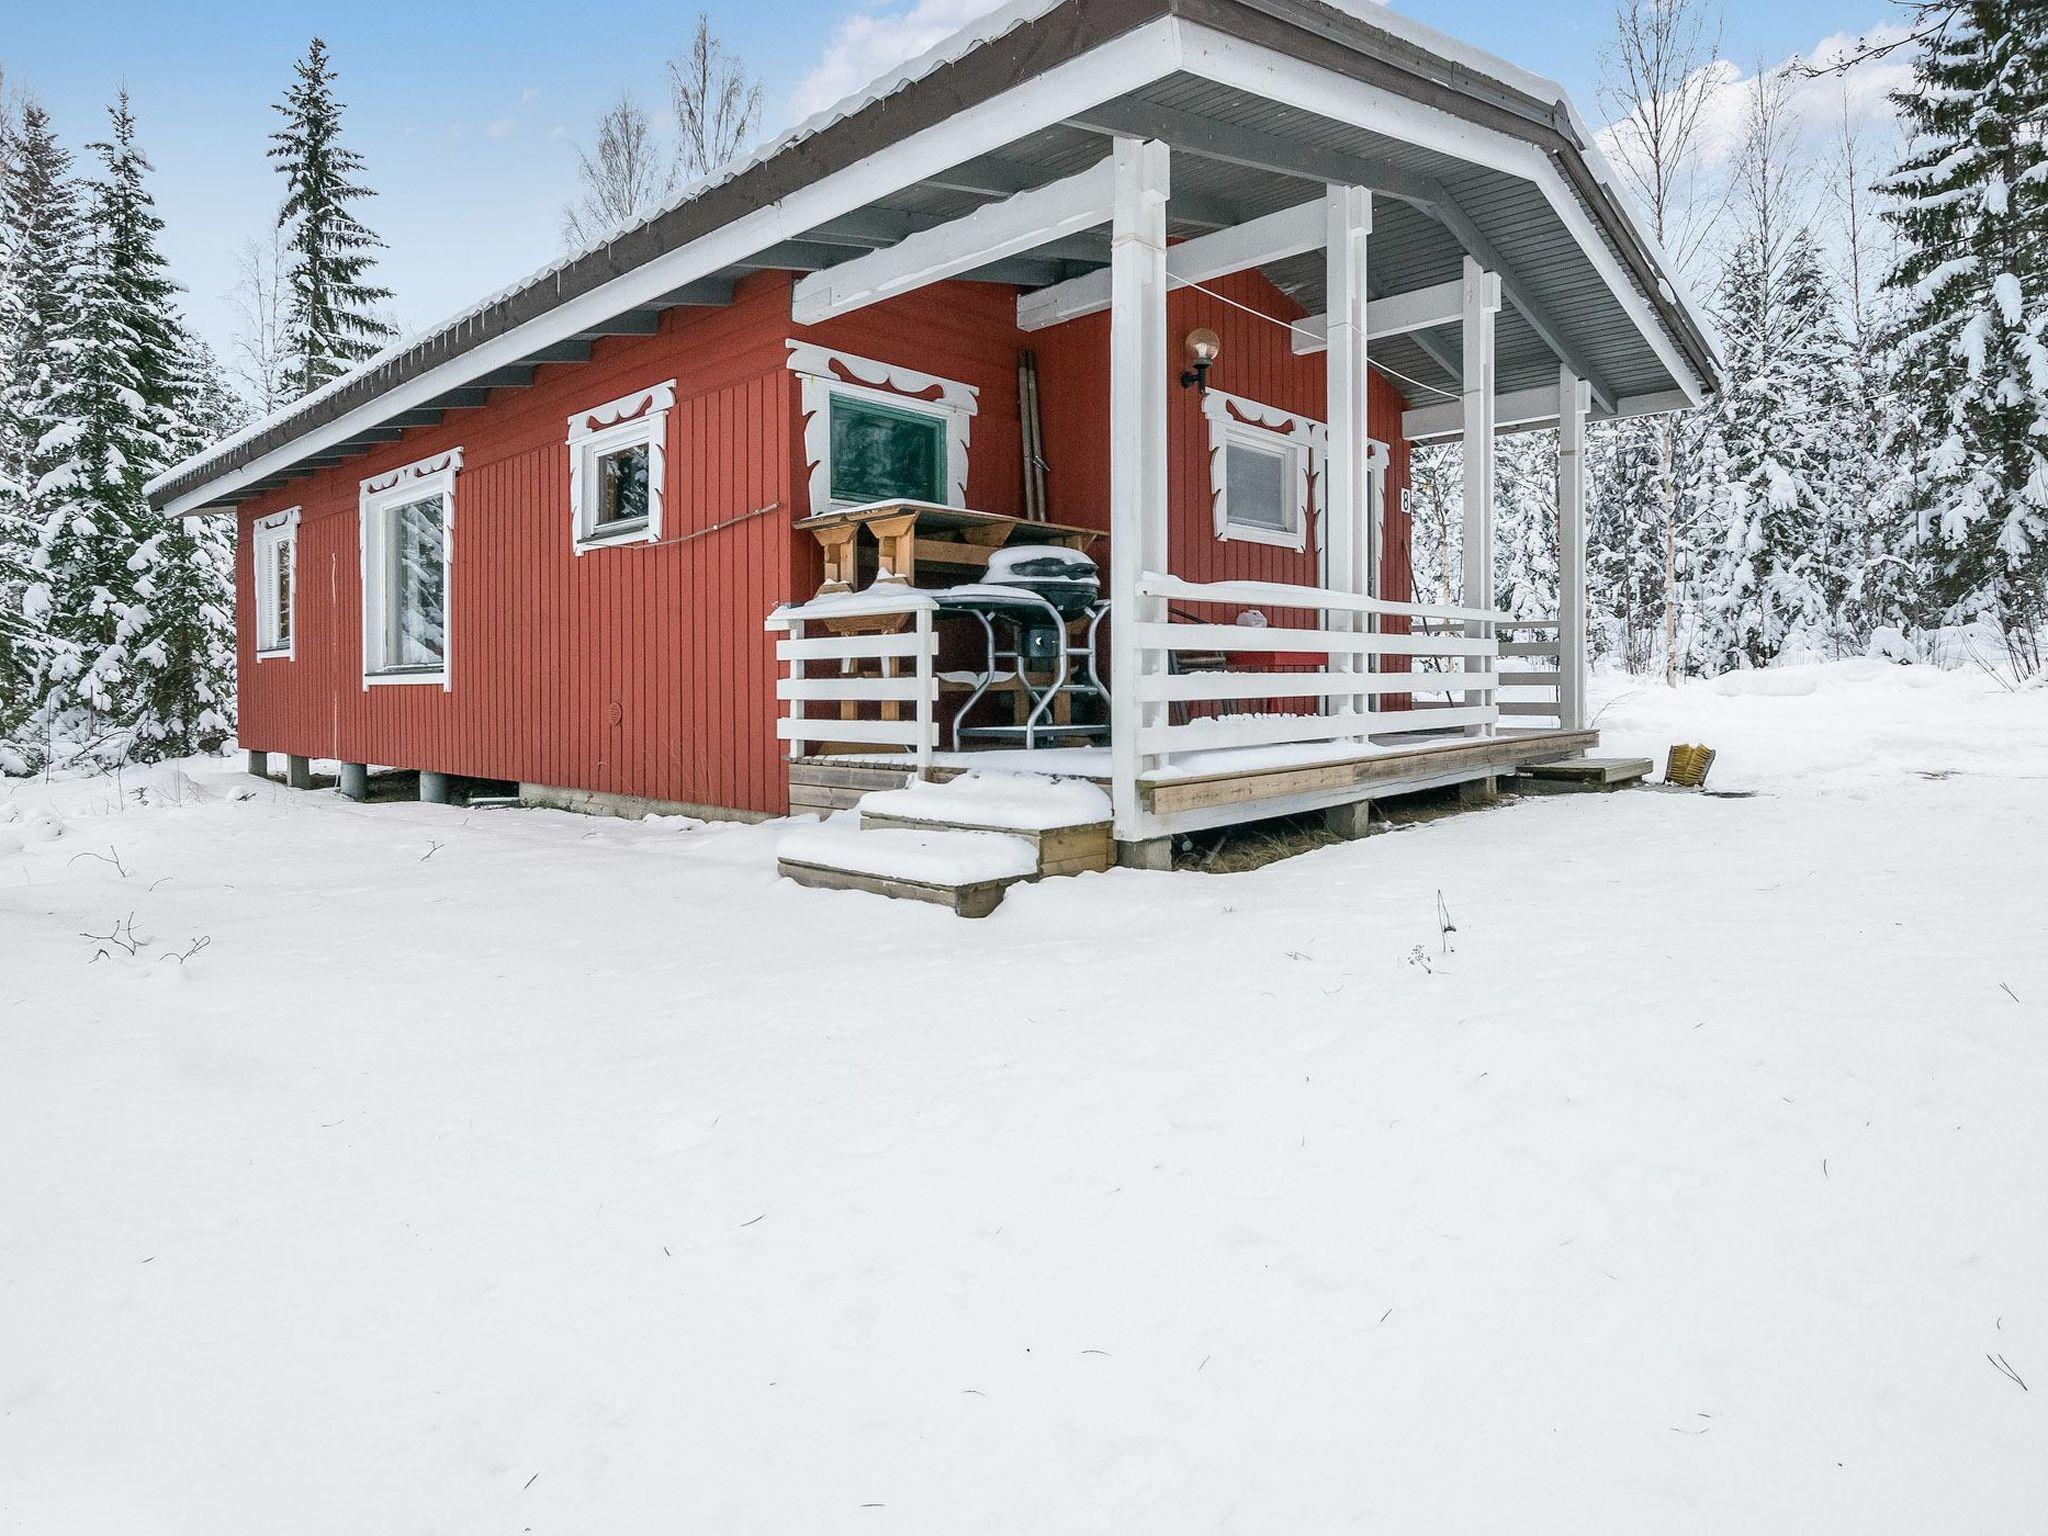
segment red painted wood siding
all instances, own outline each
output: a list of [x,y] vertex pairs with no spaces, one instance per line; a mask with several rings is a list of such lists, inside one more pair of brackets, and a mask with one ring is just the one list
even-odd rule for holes
[[[978,387],[970,445],[968,503],[995,512],[1022,510],[1016,359],[1020,345],[1038,349],[1052,518],[1106,529],[1108,473],[1106,316],[1027,336],[1015,329],[1013,288],[952,282],[812,328],[789,322],[789,274],[761,273],[741,284],[729,308],[668,311],[656,336],[600,340],[589,363],[542,367],[534,383],[248,503],[239,512],[240,740],[252,748],[767,812],[787,809],[775,724],[773,640],[761,623],[774,604],[813,591],[821,571],[815,542],[790,527],[809,510],[797,388],[785,360],[792,336]],[[358,492],[361,479],[459,446],[448,628],[451,685],[362,685]],[[568,495],[567,416],[674,377],[662,542],[573,553]],[[1170,429],[1174,569],[1197,580],[1239,576],[1313,582],[1314,555],[1213,538],[1205,428],[1193,392],[1174,391]],[[1223,336],[1215,387],[1320,418],[1323,360],[1292,356],[1286,330],[1186,290],[1169,298],[1171,347],[1198,324]],[[294,659],[255,658],[250,523],[288,506],[300,506]],[[1398,432],[1399,397],[1374,378],[1373,433],[1390,442],[1387,594],[1407,593],[1406,530],[1397,510],[1408,467]],[[1297,311],[1255,274],[1219,284],[1233,297],[1279,315]]]

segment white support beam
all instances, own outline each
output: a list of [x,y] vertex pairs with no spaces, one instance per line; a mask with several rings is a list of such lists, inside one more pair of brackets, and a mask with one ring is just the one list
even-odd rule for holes
[[1166,619],[1164,599],[1140,594],[1146,573],[1167,573],[1168,493],[1167,203],[1170,189],[1168,147],[1160,141],[1119,138],[1115,141],[1111,262],[1110,414],[1106,426],[1110,440],[1111,672],[1111,777],[1114,837],[1134,844],[1156,834],[1140,798],[1141,735],[1164,720],[1164,705],[1141,701],[1141,678],[1164,667],[1162,653],[1139,648],[1139,626]]
[[1559,638],[1559,727],[1568,730],[1583,729],[1586,720],[1587,652],[1587,586],[1585,506],[1586,486],[1585,423],[1591,400],[1591,387],[1565,367],[1560,367],[1559,396],[1564,405],[1559,424],[1557,479],[1560,619]]
[[[1463,606],[1488,610],[1494,607],[1494,515],[1495,437],[1494,429],[1495,321],[1500,304],[1500,280],[1468,256],[1464,260],[1462,341],[1463,349],[1463,446],[1462,469]],[[1468,624],[1468,634],[1482,638],[1492,632],[1486,620]],[[1486,669],[1486,657],[1467,657],[1466,669]],[[1468,726],[1468,734],[1491,735],[1490,726]],[[1493,705],[1496,697],[1487,691],[1478,702]]]
[[[1326,290],[1328,306],[1326,374],[1326,446],[1323,504],[1326,563],[1324,585],[1333,591],[1374,596],[1376,559],[1370,517],[1370,433],[1368,421],[1368,247],[1373,215],[1369,189],[1354,185],[1331,185],[1326,193]],[[1372,702],[1363,694],[1331,700],[1331,708],[1363,714]],[[1369,627],[1352,614],[1331,614],[1330,627],[1340,629]],[[1332,656],[1330,665],[1334,671],[1364,670],[1360,658]]]
[[[1554,386],[1544,385],[1495,395],[1493,399],[1492,424],[1495,429],[1552,424],[1558,416],[1558,395]],[[1466,397],[1408,409],[1402,415],[1402,436],[1408,440],[1450,439],[1462,436],[1465,424],[1464,398],[1470,398]]]
[[[1199,283],[1321,248],[1325,237],[1323,202],[1320,198],[1171,246],[1167,255],[1167,275],[1174,284]],[[1035,331],[1109,308],[1112,282],[1110,271],[1104,270],[1083,275],[1018,297],[1018,328]]]
[[1109,221],[1115,184],[1113,160],[1107,158],[1090,170],[1010,197],[945,224],[912,233],[899,242],[799,279],[792,296],[792,319],[799,324],[815,324],[1022,253]]
[[[1378,340],[1463,321],[1463,282],[1457,278],[1438,284],[1372,300],[1368,305],[1366,325],[1368,338]],[[1316,314],[1295,323],[1293,334],[1293,351],[1299,355],[1323,351],[1328,317]]]

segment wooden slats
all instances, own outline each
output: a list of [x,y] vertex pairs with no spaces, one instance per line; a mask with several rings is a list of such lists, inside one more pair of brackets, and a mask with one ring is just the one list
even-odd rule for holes
[[1493,654],[1495,642],[1485,638],[1456,635],[1418,635],[1289,628],[1265,628],[1220,624],[1142,623],[1136,626],[1140,647],[1186,651],[1316,653],[1338,655],[1461,656]]
[[917,635],[906,632],[898,634],[851,636],[820,636],[777,641],[774,648],[777,659],[783,661],[830,659],[872,659],[888,657],[914,657],[918,648]]
[[[814,742],[829,741],[914,747],[919,744],[919,726],[915,720],[857,720],[817,718],[803,719],[785,717],[775,722],[778,739]],[[936,747],[936,725],[926,727],[928,743]]]
[[1470,693],[1494,689],[1502,680],[1491,672],[1413,673],[1328,673],[1198,672],[1182,674],[1149,674],[1140,679],[1140,698],[1150,702],[1179,702],[1278,699],[1318,699],[1419,692]]
[[934,700],[938,694],[935,679],[921,683],[917,676],[905,675],[898,677],[813,678],[783,678],[776,682],[776,697],[783,700],[822,701],[881,701],[914,702],[921,697]]
[[1416,730],[1446,730],[1494,723],[1498,711],[1485,705],[1301,716],[1282,715],[1226,716],[1192,721],[1179,725],[1148,726],[1139,731],[1140,752],[1149,755],[1270,745],[1315,743],[1353,737],[1387,735]]

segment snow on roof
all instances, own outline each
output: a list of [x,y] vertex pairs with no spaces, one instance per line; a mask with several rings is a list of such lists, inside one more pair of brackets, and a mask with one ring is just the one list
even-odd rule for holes
[[731,180],[987,43],[1057,7],[1068,0],[1012,0],[967,25],[853,93],[750,150],[744,151],[648,210],[477,301],[439,323],[406,335],[355,367],[152,478],[144,487],[145,495],[197,469],[298,416],[382,366],[465,323],[516,294],[540,284],[577,261]]
[[[685,186],[649,210],[484,297],[441,322],[405,336],[351,370],[153,477],[144,487],[145,496],[233,454],[238,448],[288,423],[382,367],[457,330],[496,306],[536,287],[626,235],[670,213],[1016,29],[1073,0],[1009,0],[852,93]],[[1621,186],[1589,127],[1557,83],[1398,13],[1375,0],[1317,0],[1330,9],[1438,59],[1528,97],[1553,104],[1566,116],[1585,162],[1660,273],[1662,296],[1682,310],[1711,350],[1715,344],[1689,295],[1661,275],[1676,270],[1643,218],[1634,198]]]

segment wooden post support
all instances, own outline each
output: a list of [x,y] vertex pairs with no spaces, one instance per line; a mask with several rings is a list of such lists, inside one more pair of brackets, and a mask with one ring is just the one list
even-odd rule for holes
[[[1341,593],[1369,595],[1376,554],[1370,517],[1370,434],[1368,420],[1368,242],[1372,221],[1371,194],[1365,187],[1332,185],[1327,189],[1326,272],[1327,315],[1326,388],[1327,442],[1324,470],[1324,528],[1328,587]],[[1359,694],[1330,700],[1329,709],[1364,714],[1370,707],[1370,696]],[[1325,621],[1327,627],[1348,631],[1363,628],[1358,614],[1332,614]],[[1366,671],[1365,659],[1355,656],[1331,657],[1332,671]]]
[[1590,405],[1591,386],[1577,377],[1567,365],[1559,367],[1559,437],[1557,481],[1559,528],[1559,724],[1562,729],[1582,729],[1585,723],[1588,656],[1585,505],[1586,487],[1585,424]]
[[1120,842],[1139,842],[1148,831],[1140,794],[1139,730],[1164,711],[1159,704],[1140,704],[1140,676],[1160,667],[1160,652],[1140,650],[1137,625],[1166,618],[1161,600],[1140,597],[1141,580],[1147,572],[1167,573],[1167,428],[1166,245],[1169,160],[1165,143],[1120,137],[1115,140],[1111,264],[1110,410],[1111,654],[1111,752],[1114,834]]
[[288,787],[295,789],[311,789],[313,784],[310,757],[298,754],[286,754],[286,780]]
[[917,648],[914,660],[914,673],[917,695],[913,716],[917,737],[914,749],[914,777],[921,782],[931,778],[933,748],[936,735],[936,698],[934,621],[932,607],[917,608],[914,624]]
[[[1495,318],[1501,302],[1499,278],[1467,255],[1463,271],[1462,385],[1463,603],[1467,608],[1492,609],[1494,605],[1495,357]],[[1476,655],[1466,658],[1466,671],[1491,671],[1494,658]],[[1488,621],[1470,621],[1466,633],[1478,638],[1492,635],[1495,627]],[[1466,695],[1466,702],[1492,706],[1497,695],[1491,690]],[[1467,735],[1492,735],[1491,725],[1468,726]]]

